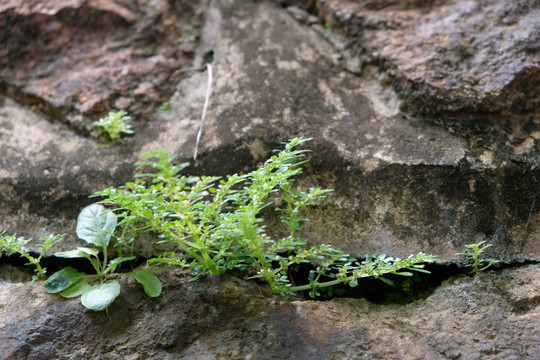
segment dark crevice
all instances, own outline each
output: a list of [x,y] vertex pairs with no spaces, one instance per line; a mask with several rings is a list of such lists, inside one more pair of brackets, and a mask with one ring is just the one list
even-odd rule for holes
[[[303,299],[325,301],[337,298],[362,298],[372,303],[384,305],[397,304],[405,305],[429,297],[442,282],[460,274],[464,274],[468,276],[475,276],[470,267],[461,266],[455,263],[434,263],[425,265],[425,270],[429,270],[429,274],[413,271],[413,276],[388,275],[383,277],[395,283],[390,285],[379,279],[373,278],[358,279],[358,286],[353,288],[346,284],[342,284],[325,289],[319,289],[320,294],[313,299],[310,295],[308,290],[299,294]],[[305,284],[310,271],[315,268],[309,264],[303,264],[298,271],[290,273],[292,282],[297,285]],[[505,269],[510,269],[539,263],[534,261],[523,261],[518,263],[499,264],[488,269],[485,271],[499,271]],[[521,308],[529,308],[530,304],[520,304]]]
[[[304,291],[297,294],[303,300],[327,301],[336,298],[351,298],[364,299],[372,303],[384,305],[397,304],[405,305],[430,296],[443,281],[460,274],[474,276],[469,267],[464,267],[454,263],[433,263],[426,264],[424,269],[431,273],[413,272],[413,276],[404,276],[392,274],[383,277],[391,281],[393,286],[377,278],[364,278],[358,280],[358,286],[352,288],[347,284],[336,285],[331,287],[318,289],[319,294],[314,298],[310,296],[310,291]],[[47,269],[48,276],[70,265],[81,273],[91,274],[96,273],[87,259],[68,259],[51,256],[41,259],[41,266]],[[0,268],[4,265],[10,265],[29,275],[26,279],[30,280],[34,270],[33,266],[29,265],[26,259],[16,254],[9,256],[0,256]],[[306,284],[309,273],[316,268],[311,264],[300,264],[297,270],[288,272],[290,280],[293,285],[301,285]],[[126,262],[119,266],[116,272],[128,272],[146,263],[147,259],[139,257],[130,262]],[[523,261],[518,263],[498,264],[486,271],[499,271],[505,269],[512,269],[526,265],[539,263],[534,261]],[[535,304],[519,303],[516,307],[515,312],[525,311]],[[245,272],[231,271],[230,275],[246,279]],[[322,278],[320,283],[334,279]],[[5,278],[4,274],[0,274],[0,279]],[[32,256],[36,257],[39,255],[32,252]]]
[[[353,288],[346,284],[342,284],[327,288],[322,288],[317,291],[321,294],[313,298],[309,295],[309,291],[305,291],[300,294],[305,300],[319,300],[323,301],[330,300],[334,298],[362,298],[372,303],[379,304],[407,304],[428,297],[444,281],[458,274],[466,272],[468,269],[461,268],[454,264],[426,264],[425,269],[431,272],[428,274],[415,271],[413,276],[389,275],[383,278],[392,281],[394,285],[390,285],[379,279],[371,278],[358,279],[358,286]],[[315,268],[309,264],[303,264],[298,271],[290,273],[293,283],[297,285],[304,284],[310,271]]]
[[[52,256],[46,256],[40,261],[40,265],[47,270],[47,274],[48,276],[64,268],[69,266],[77,270],[82,273],[89,274],[95,274],[95,271],[91,264],[87,259],[81,258],[71,258],[71,259]],[[29,264],[27,259],[17,254],[9,256],[0,256],[0,266],[8,264],[17,268],[23,272],[28,274],[30,280],[30,276],[34,274],[35,267]],[[117,267],[115,272],[128,272],[136,268],[142,264],[146,263],[146,259],[138,257],[132,261],[123,263]],[[30,254],[36,259],[39,255],[39,254],[31,252]],[[0,279],[3,277],[0,273]]]

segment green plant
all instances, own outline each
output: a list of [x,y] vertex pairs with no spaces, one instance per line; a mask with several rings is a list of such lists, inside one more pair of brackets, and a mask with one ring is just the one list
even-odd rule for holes
[[11,255],[18,254],[30,262],[26,264],[35,266],[35,273],[33,279],[43,278],[46,279],[46,269],[41,266],[40,262],[46,251],[59,241],[60,241],[63,235],[49,235],[41,238],[38,240],[42,243],[38,245],[40,249],[38,257],[34,256],[27,250],[23,247],[32,240],[21,237],[17,237],[16,235],[4,236],[5,231],[0,231],[0,250],[6,251],[9,256]]
[[121,133],[128,134],[132,134],[134,133],[130,125],[127,123],[130,119],[129,115],[123,110],[116,112],[109,112],[107,116],[98,120],[93,123],[95,126],[100,127],[106,132],[111,142],[115,142],[121,137]]
[[464,245],[468,249],[463,253],[458,253],[455,255],[461,255],[465,257],[467,267],[471,267],[473,273],[477,274],[480,272],[485,270],[494,264],[498,263],[498,260],[490,258],[486,259],[481,258],[482,253],[493,244],[484,245],[485,241],[480,242],[475,244]]
[[59,252],[54,255],[65,258],[85,258],[89,260],[97,274],[88,275],[83,274],[71,267],[67,267],[51,275],[46,282],[44,286],[46,292],[60,295],[67,298],[81,296],[81,303],[89,309],[97,311],[106,309],[116,298],[120,292],[120,285],[114,278],[120,275],[131,275],[142,284],[147,295],[151,297],[160,296],[162,286],[160,281],[152,272],[142,269],[124,273],[115,273],[120,264],[135,259],[134,255],[126,257],[121,256],[110,260],[108,249],[117,224],[117,216],[98,204],[93,204],[84,208],[78,217],[76,231],[79,238],[97,247],[78,247],[74,250]]
[[159,110],[163,112],[167,112],[171,111],[171,106],[169,102],[164,102],[159,108]]
[[[316,296],[320,288],[329,288],[342,283],[355,287],[358,279],[364,277],[373,277],[390,282],[382,276],[386,274],[412,275],[408,270],[427,272],[423,268],[425,263],[434,261],[435,257],[421,253],[402,260],[380,255],[360,261],[329,245],[307,248],[307,241],[296,235],[306,220],[300,216],[301,209],[314,201],[324,198],[331,190],[317,188],[301,191],[293,188],[294,177],[301,173],[301,165],[306,162],[305,155],[307,151],[295,149],[310,139],[295,138],[286,143],[284,150],[278,152],[257,169],[245,175],[230,175],[225,178],[185,176],[177,175],[188,163],[173,165],[174,157],[161,150],[155,150],[143,156],[156,159],[135,164],[154,168],[158,172],[139,175],[137,180],[119,188],[111,187],[95,194],[106,198],[101,202],[115,207],[124,233],[135,233],[142,230],[156,232],[161,241],[175,243],[179,248],[179,252],[167,253],[148,261],[149,266],[176,265],[193,269],[195,278],[209,273],[219,275],[233,269],[238,269],[251,272],[251,278],[263,278],[276,294],[291,294],[309,289],[312,296]],[[274,240],[260,216],[262,210],[272,205],[282,214],[281,220],[287,227],[287,236]],[[305,284],[290,284],[289,271],[302,263],[316,263]],[[140,178],[148,178],[148,183]]]

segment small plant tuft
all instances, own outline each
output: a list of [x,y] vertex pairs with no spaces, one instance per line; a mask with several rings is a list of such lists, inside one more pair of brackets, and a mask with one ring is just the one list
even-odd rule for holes
[[170,112],[172,108],[171,107],[170,103],[168,102],[164,102],[164,104],[163,102],[159,108],[160,111],[165,112]]
[[92,275],[83,274],[71,267],[67,267],[51,275],[44,286],[46,292],[53,294],[57,293],[66,298],[81,296],[81,303],[90,310],[98,311],[106,309],[116,298],[120,292],[120,284],[114,279],[121,275],[133,276],[138,282],[142,284],[147,295],[151,297],[156,297],[160,295],[162,286],[157,276],[145,269],[136,270],[125,273],[117,273],[120,264],[134,260],[134,256],[121,257],[120,255],[111,260],[108,251],[109,246],[114,239],[113,235],[117,226],[117,216],[100,204],[93,204],[84,208],[78,217],[76,231],[79,238],[95,247],[78,247],[74,250],[59,252],[54,256],[65,258],[86,258],[91,264],[97,273]]
[[114,143],[120,138],[122,133],[127,134],[133,134],[134,132],[128,122],[130,118],[124,110],[121,110],[117,112],[109,112],[107,116],[98,120],[93,123],[94,125],[103,129],[108,136],[109,140]]
[[27,239],[23,237],[17,237],[16,235],[4,236],[5,231],[0,231],[0,250],[5,251],[9,256],[17,254],[25,258],[30,262],[26,265],[33,265],[35,268],[33,280],[41,279],[46,279],[46,268],[43,268],[40,263],[46,251],[60,241],[64,235],[49,235],[38,239],[41,243],[37,246],[41,249],[37,258],[24,248],[27,243],[31,241],[31,239]]
[[455,255],[461,255],[465,258],[467,267],[471,267],[471,271],[476,274],[487,269],[493,265],[497,264],[498,260],[490,258],[487,259],[481,258],[482,253],[488,248],[492,246],[491,244],[484,245],[486,241],[482,241],[475,244],[464,245],[468,249],[463,253],[458,253]]
[[[207,274],[220,275],[234,269],[251,272],[251,278],[258,278],[268,283],[276,294],[291,295],[301,291],[309,290],[312,297],[318,296],[320,289],[343,283],[355,287],[359,278],[374,277],[389,283],[384,274],[413,275],[409,270],[424,272],[424,264],[435,260],[434,256],[420,254],[401,259],[378,255],[361,261],[328,244],[309,248],[306,240],[298,236],[301,227],[307,220],[301,216],[302,209],[323,198],[333,190],[316,188],[300,190],[293,187],[294,177],[301,173],[301,165],[307,162],[305,155],[309,150],[296,149],[310,139],[296,138],[286,143],[284,150],[278,152],[257,169],[245,175],[231,175],[225,178],[211,177],[179,176],[188,163],[173,165],[174,157],[161,150],[155,150],[143,156],[154,160],[137,163],[156,169],[154,173],[140,175],[138,180],[119,188],[109,188],[95,194],[106,198],[101,202],[115,207],[122,225],[130,233],[142,230],[156,232],[162,241],[177,244],[178,251],[164,254],[148,261],[150,267],[175,265],[192,269],[196,279]],[[275,239],[267,229],[261,216],[261,210],[273,205],[280,214],[287,233],[286,237]],[[317,263],[304,284],[291,284],[289,271],[302,263]],[[150,179],[148,183],[140,178]]]

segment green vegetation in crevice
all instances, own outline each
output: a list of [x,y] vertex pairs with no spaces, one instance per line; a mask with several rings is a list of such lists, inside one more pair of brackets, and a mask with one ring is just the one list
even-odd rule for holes
[[114,143],[120,138],[122,134],[135,134],[128,122],[130,118],[124,110],[121,110],[117,112],[109,112],[107,116],[98,120],[94,122],[94,126],[102,128],[107,135],[109,140]]
[[[407,303],[429,295],[441,281],[458,272],[455,268],[433,264],[437,257],[420,253],[403,259],[382,255],[367,256],[363,259],[356,258],[331,245],[310,246],[307,240],[298,235],[307,219],[303,217],[304,209],[323,199],[332,190],[317,188],[302,190],[294,187],[294,178],[301,173],[308,150],[297,149],[309,139],[295,138],[286,143],[284,149],[275,154],[256,170],[243,175],[234,174],[223,178],[204,176],[183,176],[179,174],[188,164],[175,164],[175,157],[162,150],[155,150],[145,155],[146,160],[136,164],[152,171],[136,176],[136,180],[117,188],[111,187],[93,195],[101,198],[101,204],[92,204],[82,210],[77,222],[77,236],[90,245],[55,254],[60,258],[87,261],[92,271],[83,271],[69,266],[51,275],[45,284],[46,291],[69,297],[81,296],[83,305],[93,310],[105,310],[118,296],[121,287],[115,279],[120,276],[134,276],[150,297],[159,296],[162,287],[158,277],[160,271],[170,265],[191,269],[194,280],[202,276],[241,272],[244,276],[267,283],[274,293],[284,295],[302,294],[314,299],[327,299],[338,296],[363,297],[373,302],[386,303]],[[143,231],[155,234],[158,242],[167,242],[176,246],[177,250],[148,260],[144,267],[125,271],[125,267],[136,262],[134,239]],[[492,259],[483,259],[481,255],[486,247],[481,243],[467,246],[472,252],[465,253],[475,273],[492,265]],[[263,216],[269,211],[276,211],[280,216],[282,227],[277,238],[266,228]],[[21,253],[25,249],[7,244],[8,237],[2,235],[2,248],[11,253]],[[39,258],[31,264],[39,264]]]
[[493,265],[497,264],[498,260],[491,258],[485,258],[483,255],[486,249],[492,246],[492,244],[486,244],[485,245],[486,241],[480,241],[482,242],[471,244],[465,245],[466,249],[465,252],[455,254],[464,257],[465,261],[465,266],[471,268],[472,273],[476,274],[487,269]]
[[147,295],[154,298],[161,294],[162,285],[158,278],[151,271],[139,269],[124,273],[116,272],[122,263],[135,260],[135,256],[121,256],[121,252],[117,251],[117,256],[113,258],[109,255],[109,245],[116,246],[121,242],[117,241],[110,243],[117,226],[117,216],[98,204],[91,204],[82,210],[78,217],[76,231],[79,238],[94,247],[78,247],[74,250],[58,252],[55,256],[63,258],[88,260],[94,269],[95,274],[84,274],[69,266],[51,275],[47,280],[44,286],[46,292],[53,294],[59,294],[64,297],[69,298],[80,296],[82,304],[89,309],[96,311],[105,310],[116,298],[120,292],[120,284],[114,279],[120,275],[133,276],[138,282],[142,284]]
[[16,255],[16,254],[28,261],[25,265],[35,266],[33,278],[34,280],[47,278],[47,268],[41,266],[41,261],[47,250],[54,246],[58,242],[62,239],[63,235],[50,235],[40,238],[38,246],[40,250],[38,254],[31,252],[25,248],[26,244],[30,242],[33,239],[27,239],[23,237],[18,237],[15,235],[5,236],[5,231],[0,231],[0,250],[5,250],[8,256]]
[[[403,305],[411,303],[415,301],[427,298],[444,281],[464,271],[455,264],[446,264],[430,263],[425,266],[426,273],[415,272],[412,276],[406,277],[391,274],[384,277],[392,283],[382,281],[374,278],[365,278],[358,281],[358,286],[353,288],[344,284],[339,284],[319,291],[320,294],[313,299],[316,300],[326,301],[336,298],[361,298],[376,304],[399,304]],[[295,271],[291,272],[292,281],[303,278],[311,269],[313,265],[308,264],[302,266]],[[307,299],[311,298],[308,291],[305,291],[300,294]]]

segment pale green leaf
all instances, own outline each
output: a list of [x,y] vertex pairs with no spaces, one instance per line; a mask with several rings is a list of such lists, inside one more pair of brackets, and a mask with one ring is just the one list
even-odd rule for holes
[[84,280],[82,279],[76,283],[72,286],[58,293],[62,296],[66,298],[71,298],[79,296],[85,293],[91,289],[90,285]]
[[90,286],[90,289],[81,296],[81,303],[87,308],[94,311],[100,311],[105,309],[112,304],[120,292],[120,287],[119,283],[114,280],[112,280],[99,285]]
[[64,251],[55,253],[55,256],[65,258],[88,258],[91,256],[97,257],[98,253],[99,255],[99,250],[95,248],[90,248],[78,247],[74,250]]
[[414,275],[413,273],[409,272],[401,271],[403,272],[393,272],[393,274],[404,276],[410,277]]
[[55,253],[54,255],[58,257],[65,258],[89,258],[89,255],[79,250],[70,250],[68,251],[63,251]]
[[44,285],[44,288],[47,293],[58,293],[68,288],[73,285],[81,279],[81,274],[75,269],[71,267],[66,267],[50,276]]
[[93,256],[97,258],[99,253],[99,249],[95,248],[79,247],[77,247],[77,249],[89,255]]
[[143,285],[146,294],[150,297],[158,297],[161,293],[162,289],[162,285],[160,281],[156,275],[149,271],[145,270],[133,270],[133,275],[137,281]]
[[117,219],[116,215],[109,211],[101,205],[97,204],[91,204],[82,210],[78,217],[76,231],[79,238],[97,246],[104,247],[108,246],[110,238],[112,235],[116,227]]
[[131,256],[127,257],[119,257],[114,259],[110,261],[108,266],[111,270],[112,269],[124,262],[128,261],[133,260],[137,257],[134,256]]

